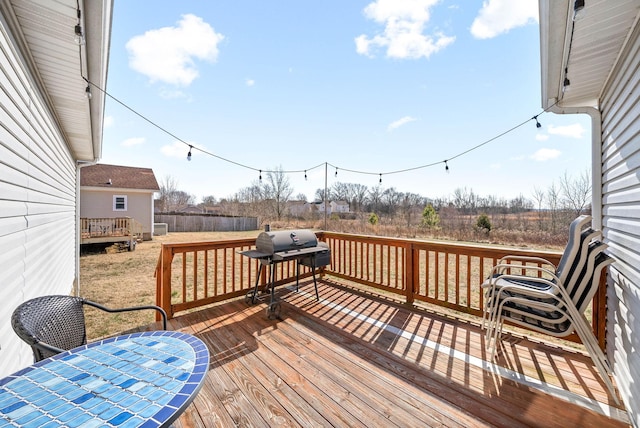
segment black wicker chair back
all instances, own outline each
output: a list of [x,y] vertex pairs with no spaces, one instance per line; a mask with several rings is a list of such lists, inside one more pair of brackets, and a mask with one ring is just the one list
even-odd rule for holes
[[166,331],[167,316],[165,312],[159,306],[141,306],[115,309],[111,309],[94,302],[78,297],[59,295],[49,295],[35,298],[27,301],[18,306],[13,312],[11,320],[13,329],[20,338],[31,346],[36,362],[61,352],[83,345],[87,343],[84,310],[84,305],[88,305],[107,312],[125,312],[149,309],[158,311],[161,315],[163,320],[163,327]]

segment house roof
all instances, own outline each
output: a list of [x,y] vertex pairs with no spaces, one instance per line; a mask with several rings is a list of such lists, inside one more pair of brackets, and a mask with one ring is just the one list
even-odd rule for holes
[[[105,98],[105,94],[99,89],[106,86],[113,0],[7,0],[0,2],[0,11],[10,29],[38,89],[52,113],[75,160],[94,161],[100,158],[102,146],[102,132]],[[79,45],[76,39],[76,27],[79,23],[85,42]],[[91,98],[86,96],[87,80],[98,87],[91,86]]]
[[159,186],[152,169],[148,168],[133,167],[102,164],[87,166],[81,169],[81,187],[94,187],[117,188],[159,191]]
[[[618,0],[614,2],[602,0],[584,0],[584,8],[580,10],[574,19],[574,0],[539,0],[542,83],[542,106],[547,109],[556,103],[557,109],[584,107],[598,107],[599,100],[611,77],[615,65],[623,53],[632,32],[636,28],[640,12],[640,0]],[[569,80],[569,85],[565,87],[565,78]]]

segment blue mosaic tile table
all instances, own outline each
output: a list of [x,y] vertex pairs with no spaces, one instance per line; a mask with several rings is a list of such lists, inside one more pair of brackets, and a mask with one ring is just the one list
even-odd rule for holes
[[172,331],[153,331],[115,337],[92,343],[57,355],[42,361],[0,380],[0,427],[10,426],[46,428],[59,426],[74,427],[151,427],[168,426],[186,409],[202,386],[209,364],[209,351],[201,340],[191,335]]

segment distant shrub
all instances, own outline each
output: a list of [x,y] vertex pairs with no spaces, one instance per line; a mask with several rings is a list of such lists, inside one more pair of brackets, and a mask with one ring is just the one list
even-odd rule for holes
[[428,228],[434,228],[438,226],[440,222],[440,218],[438,214],[432,204],[428,204],[424,209],[422,215],[422,219],[421,226]]
[[330,216],[330,220],[335,221],[340,220],[340,218],[339,214],[335,213],[332,213]]
[[476,228],[483,230],[487,232],[491,231],[492,227],[489,217],[485,214],[481,214],[478,218],[476,224]]
[[379,218],[375,213],[371,213],[368,220],[370,224],[375,226],[376,225],[379,223]]

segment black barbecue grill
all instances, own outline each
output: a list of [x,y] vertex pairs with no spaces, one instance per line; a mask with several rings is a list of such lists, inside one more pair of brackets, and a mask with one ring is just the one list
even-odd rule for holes
[[298,289],[300,265],[310,267],[314,283],[316,297],[319,301],[315,269],[330,264],[330,249],[326,243],[318,241],[315,233],[309,230],[285,230],[281,231],[270,231],[260,233],[256,239],[255,250],[242,251],[241,254],[250,258],[259,260],[259,267],[254,288],[247,293],[245,300],[248,304],[253,304],[257,301],[259,280],[264,267],[269,265],[270,271],[269,280],[264,291],[267,292],[270,288],[270,300],[267,310],[267,316],[271,319],[277,318],[280,311],[280,305],[275,296],[275,273],[274,264],[291,260],[296,260],[296,291]]

